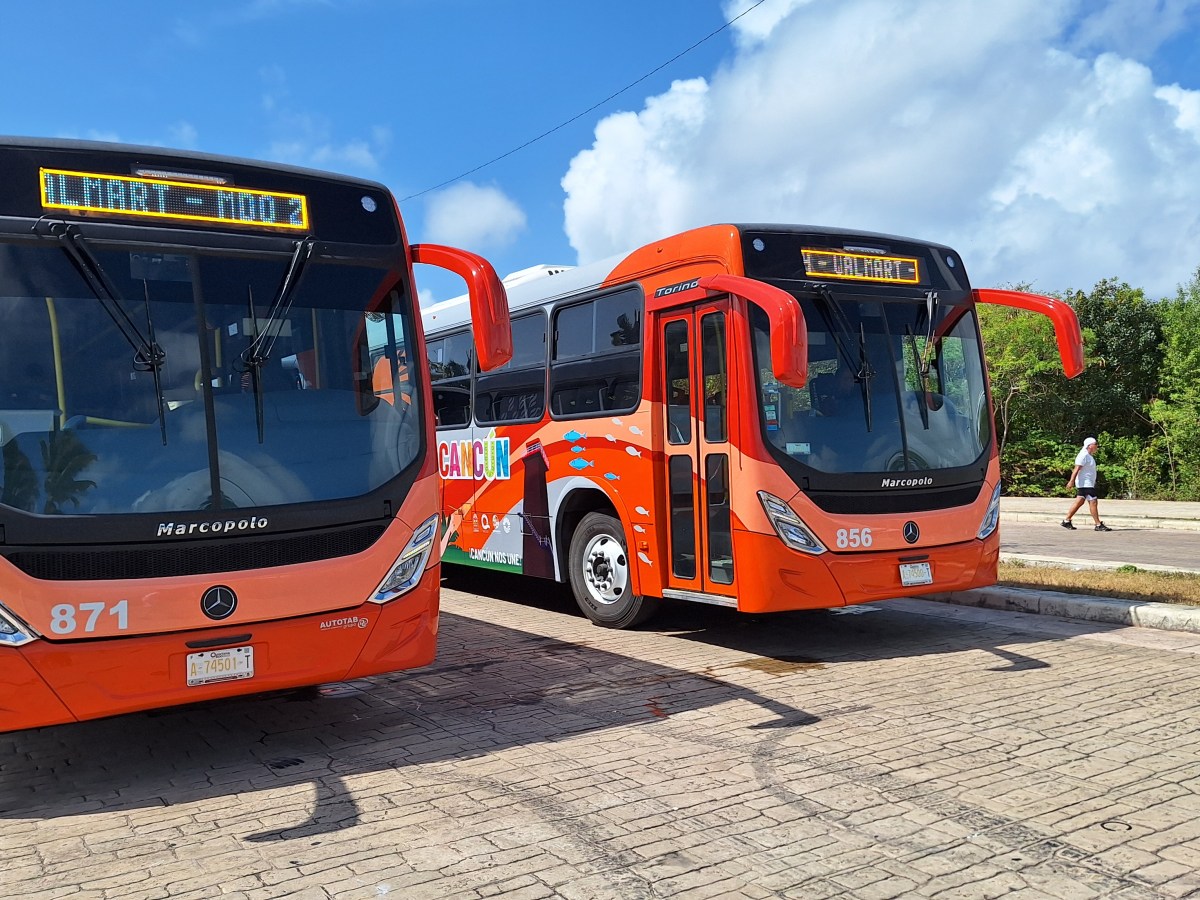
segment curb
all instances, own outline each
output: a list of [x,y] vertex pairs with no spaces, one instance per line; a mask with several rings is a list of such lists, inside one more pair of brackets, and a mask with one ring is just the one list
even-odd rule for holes
[[1200,607],[1075,595],[1058,592],[996,586],[949,593],[926,595],[918,598],[958,605],[1052,616],[1105,624],[1121,625],[1200,634]]
[[[1190,532],[1200,531],[1200,521],[1193,519],[1166,518],[1134,516],[1108,515],[1102,513],[1102,519],[1115,530],[1155,530],[1160,529]],[[1034,511],[1013,511],[1001,510],[1001,524],[1008,522],[1034,524],[1059,524],[1063,518],[1061,514],[1051,514]],[[1090,528],[1087,524],[1090,520],[1084,519],[1084,523]]]
[[1114,570],[1129,567],[1142,571],[1169,574],[1176,573],[1192,575],[1200,575],[1200,569],[1107,560],[1103,561],[1074,557],[1070,558],[1014,553],[1000,552],[1000,562],[1018,563],[1028,566],[1042,566],[1071,569],[1075,571],[1096,570]]

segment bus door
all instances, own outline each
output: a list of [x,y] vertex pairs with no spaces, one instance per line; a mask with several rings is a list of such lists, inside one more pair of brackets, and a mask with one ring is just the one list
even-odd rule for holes
[[669,560],[666,596],[736,607],[736,568],[733,553],[730,484],[732,466],[729,421],[730,392],[728,335],[730,304],[727,297],[663,314],[658,321],[663,344],[661,376],[664,390],[663,410],[667,475],[663,482],[667,492]]

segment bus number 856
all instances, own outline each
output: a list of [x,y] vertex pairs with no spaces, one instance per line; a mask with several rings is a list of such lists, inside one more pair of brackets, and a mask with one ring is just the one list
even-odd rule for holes
[[843,549],[848,548],[871,547],[873,542],[871,530],[868,526],[867,528],[838,529],[836,533],[836,546]]

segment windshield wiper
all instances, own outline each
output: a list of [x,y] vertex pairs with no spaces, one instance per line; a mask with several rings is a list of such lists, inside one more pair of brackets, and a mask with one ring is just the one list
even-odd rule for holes
[[309,236],[297,242],[287,270],[277,293],[268,310],[264,327],[259,330],[252,290],[248,286],[248,306],[254,335],[250,343],[241,353],[244,370],[250,373],[254,392],[258,442],[264,443],[264,418],[261,369],[269,360],[280,330],[282,321],[290,311],[294,298],[296,288],[315,247],[315,240]]
[[867,431],[871,432],[873,428],[872,401],[870,383],[877,373],[868,360],[866,349],[865,327],[860,321],[859,350],[859,369],[855,376],[856,381],[860,383],[862,392]]
[[260,332],[255,325],[256,335],[250,344],[241,354],[243,361],[249,366],[260,367],[268,361],[278,336],[279,322],[289,313],[294,297],[295,289],[299,282],[305,267],[313,252],[316,243],[312,237],[307,237],[297,243],[279,290],[268,311],[265,324]]
[[45,221],[49,235],[55,238],[126,341],[134,351],[132,366],[135,371],[152,372],[155,400],[163,445],[167,444],[166,420],[161,385],[161,369],[166,357],[165,351],[156,343],[147,288],[144,302],[148,337],[143,336],[127,309],[124,300],[98,260],[88,246],[77,225],[60,220],[41,218],[34,225],[32,231],[39,235],[38,227]]
[[919,382],[918,399],[917,403],[924,429],[929,430],[929,404],[930,394],[929,375],[933,354],[934,342],[933,338],[934,332],[933,316],[938,299],[937,291],[927,291],[925,295],[926,305],[927,329],[923,347],[918,351],[916,337],[910,326],[906,326],[905,337],[910,346]]
[[852,333],[852,326],[846,313],[833,291],[825,283],[811,283],[810,288],[827,302],[829,314],[822,313],[833,337],[838,354],[842,361],[854,374],[855,382],[859,384],[862,396],[867,431],[871,432],[873,428],[872,399],[869,381],[875,377],[876,373],[867,356],[865,328],[860,321],[859,329],[858,357],[856,361],[846,342],[846,338]]
[[928,376],[933,349],[934,319],[933,319],[935,308],[938,302],[938,295],[936,291],[926,291],[926,297],[927,331],[924,348],[918,363],[920,372],[923,378]]

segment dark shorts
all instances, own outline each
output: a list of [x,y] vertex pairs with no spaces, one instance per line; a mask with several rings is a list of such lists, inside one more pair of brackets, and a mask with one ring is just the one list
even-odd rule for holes
[[1077,496],[1080,497],[1085,498],[1089,503],[1098,499],[1098,489],[1095,487],[1076,487]]

